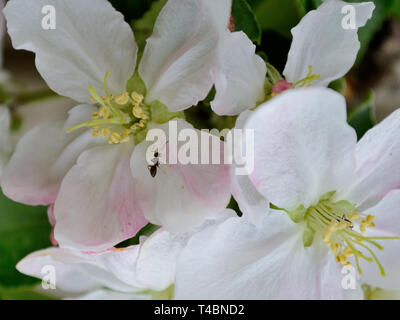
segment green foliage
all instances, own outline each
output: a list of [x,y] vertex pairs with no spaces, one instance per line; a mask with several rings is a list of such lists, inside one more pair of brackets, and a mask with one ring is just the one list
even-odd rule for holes
[[232,14],[234,22],[235,31],[242,31],[254,42],[260,45],[261,39],[262,34],[259,23],[252,9],[246,0],[232,0]]
[[[356,65],[360,62],[368,48],[369,45],[377,31],[379,31],[388,15],[389,15],[390,11],[394,4],[394,0],[372,0],[375,4],[375,9],[372,17],[363,28],[359,29],[358,33],[361,46],[359,51],[357,60]],[[348,2],[365,2],[365,0],[352,0]]]
[[145,12],[149,9],[151,4],[154,0],[109,0],[109,2],[113,5],[115,9],[124,14],[125,20],[129,23],[131,20],[140,18],[144,12]]
[[290,37],[291,35],[290,31],[293,27],[297,25],[300,20],[306,13],[304,1],[300,0],[265,0],[259,2],[255,5],[254,10],[262,28],[264,31],[271,30],[276,32],[286,37]]
[[41,293],[37,290],[36,291],[37,284],[33,284],[35,285],[30,285],[15,287],[4,287],[0,285],[0,300],[52,300],[52,298]]
[[363,101],[357,106],[349,112],[348,119],[349,124],[356,130],[358,139],[360,139],[367,131],[373,127],[376,123],[374,113],[374,96],[372,90],[368,95],[364,101]]
[[[16,203],[5,197],[0,190],[0,282],[0,286],[5,287],[16,287],[35,283],[37,280],[23,275],[18,272],[15,267],[18,262],[28,254],[36,250],[51,246],[49,239],[51,228],[47,218],[47,209],[44,207],[31,207]],[[0,290],[0,294],[4,291],[5,290]]]
[[151,36],[153,29],[154,24],[161,10],[167,1],[168,0],[158,0],[153,2],[150,8],[140,19],[133,21],[132,25],[138,45],[141,50],[144,48],[147,38]]
[[400,0],[395,0],[395,1],[391,9],[391,14],[393,14],[396,18],[400,20]]
[[346,91],[347,85],[345,77],[342,77],[330,83],[329,88],[330,88],[344,95],[345,91]]

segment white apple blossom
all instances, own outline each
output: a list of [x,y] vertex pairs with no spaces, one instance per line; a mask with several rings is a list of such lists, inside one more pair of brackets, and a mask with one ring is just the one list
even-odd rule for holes
[[245,218],[232,218],[218,226],[211,227],[193,237],[181,256],[178,264],[176,294],[178,298],[319,299],[364,298],[359,280],[354,290],[344,290],[342,268],[353,266],[360,276],[363,283],[388,290],[397,290],[400,285],[400,260],[398,256],[400,245],[400,170],[398,164],[400,153],[400,110],[396,111],[382,122],[367,132],[358,143],[355,131],[346,123],[346,106],[344,97],[330,89],[322,88],[290,89],[261,106],[242,124],[245,129],[253,129],[255,138],[255,168],[243,185],[241,180],[236,181],[242,191],[237,199],[239,203],[244,199]]
[[[21,139],[5,171],[1,187],[7,196],[17,201],[33,205],[54,205],[55,237],[61,246],[72,247],[82,250],[104,250],[133,235],[149,221],[163,226],[171,232],[183,231],[202,222],[209,212],[224,208],[229,200],[229,167],[225,165],[163,165],[154,179],[149,175],[145,155],[146,144],[140,142],[148,129],[160,126],[175,115],[166,114],[160,102],[173,112],[188,108],[206,97],[213,84],[222,79],[222,45],[230,36],[242,43],[244,37],[242,33],[228,33],[227,26],[229,20],[231,1],[193,0],[169,0],[160,13],[137,69],[146,86],[147,92],[127,91],[127,83],[135,71],[137,50],[132,31],[121,15],[105,0],[50,0],[10,0],[4,10],[9,33],[15,48],[34,51],[37,69],[50,87],[59,94],[71,97],[82,104],[71,110],[67,120],[42,124],[29,132]],[[56,8],[56,30],[42,30],[42,6],[51,4]],[[259,61],[250,45],[244,55],[246,59],[243,64],[254,61],[248,55]],[[235,78],[226,77],[226,85],[236,91]],[[223,89],[218,89],[216,101],[223,100],[220,95],[230,95]],[[183,119],[177,119],[179,128],[190,126]],[[160,114],[169,116],[160,120]],[[254,91],[251,85],[247,92]]]
[[219,223],[236,214],[231,210],[223,210],[218,216],[218,220],[206,220],[203,225],[184,233],[172,234],[163,229],[158,230],[148,237],[141,237],[139,245],[134,245],[124,248],[113,248],[100,252],[82,252],[71,249],[54,247],[37,251],[28,255],[17,264],[17,269],[23,273],[43,280],[55,286],[56,289],[61,291],[64,298],[89,299],[172,299],[174,294],[174,284],[177,259],[185,245],[194,234],[209,226]]
[[[293,87],[298,87],[311,85],[320,86],[328,86],[329,83],[345,75],[352,67],[356,59],[360,46],[357,33],[359,28],[363,27],[371,17],[375,7],[374,2],[349,3],[339,0],[325,0],[318,8],[307,13],[295,28],[292,29],[293,40],[290,48],[286,65],[283,72],[286,80],[280,80],[275,83],[272,91],[276,94]],[[342,23],[346,18],[346,11],[341,10],[348,5],[354,6],[355,17],[355,28],[349,28]]]

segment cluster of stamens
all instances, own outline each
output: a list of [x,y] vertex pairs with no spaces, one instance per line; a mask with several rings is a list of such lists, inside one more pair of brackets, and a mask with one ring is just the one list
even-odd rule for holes
[[274,97],[284,91],[295,88],[307,87],[311,86],[313,82],[321,78],[321,74],[313,74],[313,68],[312,66],[308,66],[308,73],[306,77],[294,83],[287,82],[286,80],[281,80],[274,84],[273,88],[272,89],[271,97]]
[[[379,237],[365,236],[366,228],[375,228],[374,220],[374,216],[357,212],[354,206],[346,201],[342,201],[334,202],[329,199],[325,199],[320,201],[317,205],[310,207],[307,211],[305,218],[310,229],[314,232],[319,232],[322,236],[323,242],[329,247],[333,254],[337,263],[347,266],[352,265],[348,258],[354,257],[358,271],[362,273],[359,262],[360,258],[370,262],[376,262],[380,270],[381,275],[386,276],[382,266],[374,252],[370,247],[374,247],[383,251],[383,247],[374,240],[388,240],[399,239],[396,237]],[[364,254],[368,251],[369,255]],[[356,230],[357,226],[359,231]]]
[[99,107],[98,111],[92,114],[92,120],[79,124],[67,130],[69,132],[84,127],[91,127],[93,131],[91,136],[107,138],[109,144],[115,144],[129,141],[131,136],[146,127],[147,123],[150,119],[150,112],[148,107],[143,102],[144,96],[136,92],[129,93],[124,92],[116,96],[109,92],[107,81],[109,74],[107,71],[104,81],[105,96],[100,96],[96,91],[94,87],[89,87],[89,91],[91,95],[91,100],[98,103]]

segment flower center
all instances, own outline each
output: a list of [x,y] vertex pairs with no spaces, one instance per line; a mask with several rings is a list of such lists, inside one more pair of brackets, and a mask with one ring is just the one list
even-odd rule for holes
[[[374,216],[358,212],[355,206],[346,200],[337,201],[333,201],[332,198],[335,192],[329,192],[321,198],[317,204],[306,209],[300,207],[296,210],[297,214],[302,211],[304,215],[301,220],[306,221],[306,228],[303,234],[303,240],[304,246],[311,246],[314,238],[314,234],[320,234],[325,245],[329,247],[333,254],[337,263],[347,266],[351,265],[349,258],[353,256],[359,273],[362,274],[362,270],[359,263],[360,259],[370,262],[374,262],[378,265],[381,275],[385,277],[385,270],[374,252],[375,249],[383,250],[383,247],[375,240],[391,240],[400,239],[396,237],[365,236],[366,228],[375,228],[374,220]],[[293,211],[290,214],[295,223],[300,221],[293,218]]]
[[151,119],[150,107],[145,104],[143,95],[136,92],[129,93],[125,92],[115,95],[109,92],[107,81],[110,72],[107,72],[104,79],[104,89],[106,96],[100,96],[93,87],[89,87],[89,91],[91,95],[91,99],[97,103],[99,108],[97,112],[93,113],[92,119],[83,123],[77,125],[67,130],[69,132],[84,127],[91,127],[93,130],[92,136],[96,137],[100,136],[108,139],[108,144],[113,144],[127,142],[130,138],[146,128],[147,124]]
[[278,71],[274,70],[274,73],[278,73],[279,75],[277,78],[276,75],[271,77],[274,74],[269,73],[269,75],[273,81],[273,85],[271,91],[271,97],[274,97],[286,90],[296,88],[307,87],[311,86],[313,82],[321,78],[321,74],[313,74],[313,68],[312,66],[308,66],[308,71],[309,69],[307,76],[300,80],[294,83],[289,82],[283,79],[282,78]]

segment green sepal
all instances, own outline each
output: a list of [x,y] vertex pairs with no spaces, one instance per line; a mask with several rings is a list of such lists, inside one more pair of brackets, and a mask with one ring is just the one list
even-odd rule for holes
[[292,211],[287,211],[287,212],[289,216],[292,220],[293,222],[298,223],[304,220],[305,215],[307,211],[307,209],[302,205],[301,205],[294,210]]
[[266,62],[267,69],[267,73],[268,77],[272,83],[273,84],[274,84],[279,81],[284,79],[277,69],[272,65],[270,63]]
[[307,226],[308,227],[304,230],[302,238],[304,247],[310,247],[312,245],[314,238],[315,233],[314,232],[311,228]]
[[152,122],[159,123],[157,124],[162,124],[167,122],[174,118],[183,118],[184,116],[183,112],[169,112],[168,108],[158,100],[154,100],[150,105],[151,115]]
[[134,141],[135,145],[137,145],[143,141],[144,141],[147,135],[147,131],[148,132],[144,127],[143,129],[137,132],[134,136]]
[[132,77],[128,80],[126,87],[126,90],[130,93],[134,92],[134,91],[144,96],[146,96],[146,92],[147,92],[146,86],[144,82],[141,78],[137,71],[136,70]]

